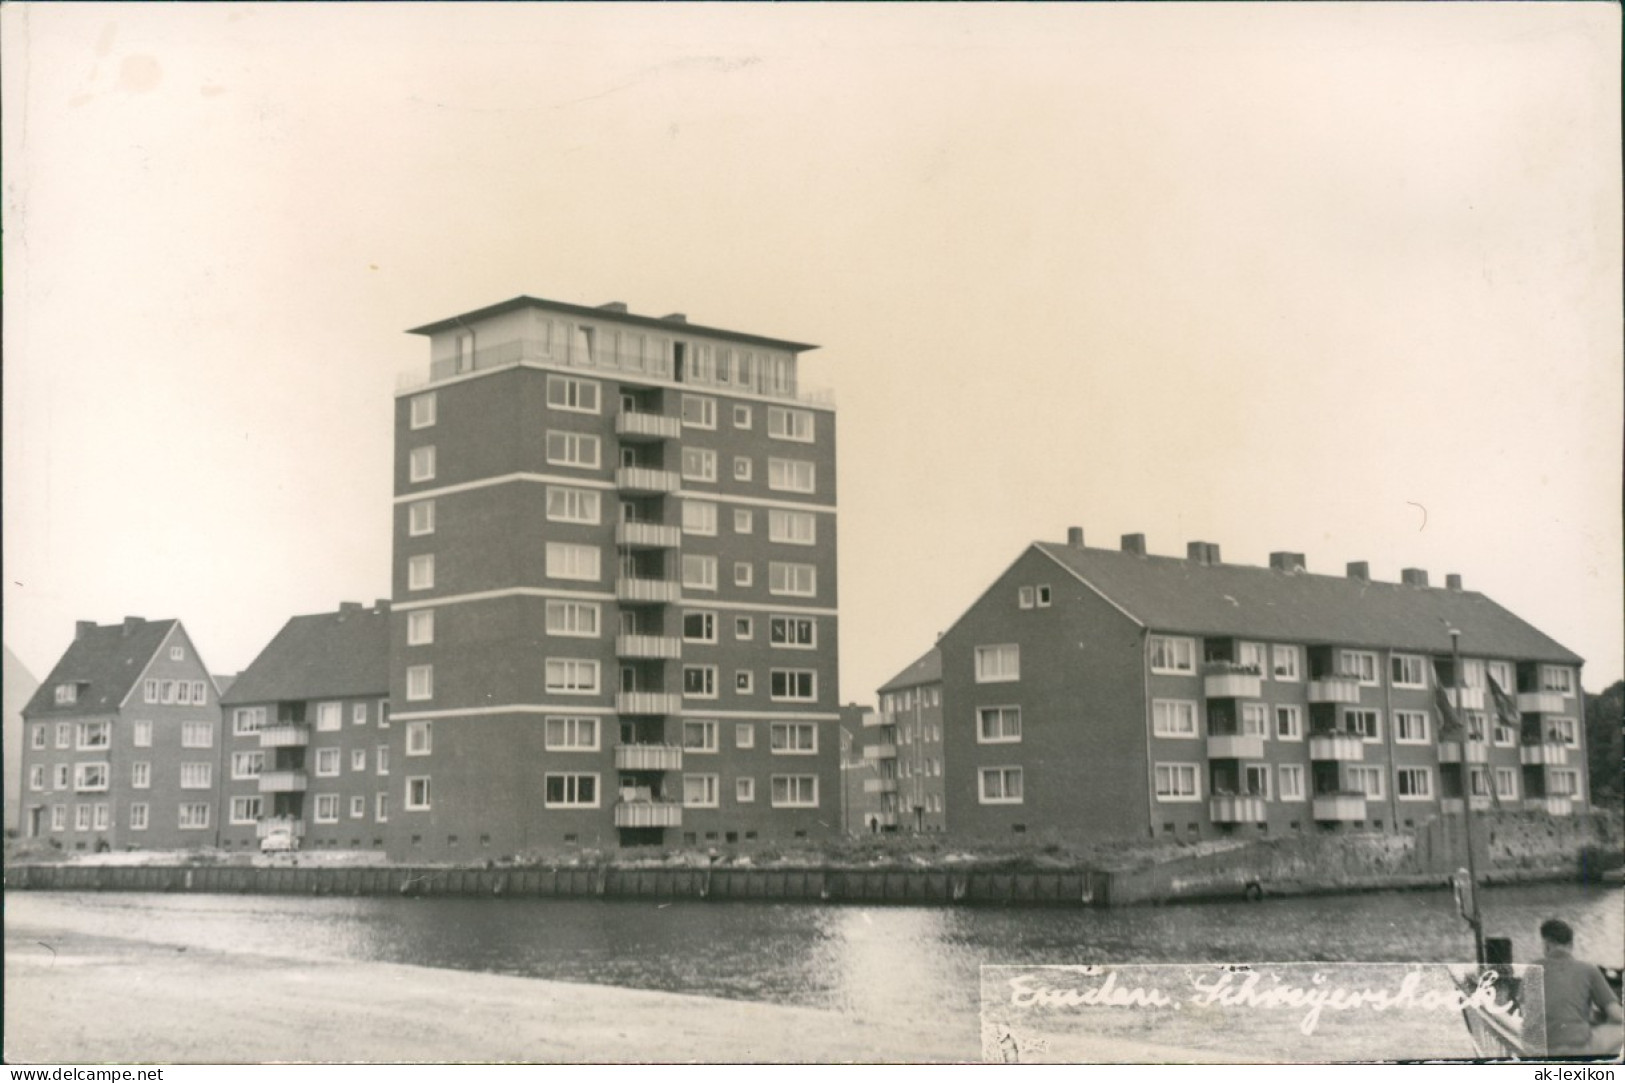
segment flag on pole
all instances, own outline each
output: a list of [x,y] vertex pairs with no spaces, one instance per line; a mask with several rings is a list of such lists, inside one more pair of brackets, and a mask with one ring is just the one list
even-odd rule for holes
[[1521,728],[1521,714],[1512,698],[1499,686],[1494,677],[1491,675],[1487,677],[1497,716],[1501,724],[1517,731]]
[[1442,741],[1448,740],[1459,741],[1463,739],[1463,728],[1443,687],[1435,684],[1435,707],[1440,719],[1438,739]]

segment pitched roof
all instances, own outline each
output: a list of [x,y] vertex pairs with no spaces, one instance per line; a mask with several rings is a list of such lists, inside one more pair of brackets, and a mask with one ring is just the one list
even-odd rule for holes
[[1206,565],[1179,558],[1038,542],[1033,547],[1054,559],[1149,629],[1198,635],[1237,636],[1312,644],[1394,648],[1438,655],[1451,650],[1448,628],[1460,629],[1462,652],[1468,656],[1580,664],[1580,657],[1484,595],[1476,592],[1379,582],[1231,564]]
[[238,675],[220,701],[225,705],[255,704],[277,701],[386,694],[389,686],[389,611],[388,607],[342,607],[338,612],[292,617],[242,674]]
[[942,681],[942,667],[940,650],[934,647],[877,690],[881,693],[891,692],[924,684]]
[[[24,708],[27,717],[83,715],[90,712],[116,711],[177,623],[175,619],[147,620],[132,617],[114,625],[100,626],[81,621],[76,637]],[[58,705],[55,701],[55,688],[68,682],[80,685],[74,703]]]

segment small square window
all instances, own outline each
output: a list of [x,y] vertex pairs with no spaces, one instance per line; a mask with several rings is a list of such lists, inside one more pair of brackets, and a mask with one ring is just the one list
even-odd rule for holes
[[736,693],[744,695],[752,694],[754,690],[753,679],[753,673],[748,670],[737,670],[735,676]]
[[753,585],[753,565],[748,562],[735,562],[734,567],[734,585],[740,587],[749,587]]
[[736,639],[743,640],[749,640],[753,638],[753,619],[749,617],[737,617],[735,620],[735,633]]
[[746,456],[735,456],[733,462],[733,476],[736,481],[750,481],[752,477],[752,460]]
[[749,510],[734,510],[734,531],[739,534],[749,534],[753,532],[754,513]]
[[752,425],[752,411],[750,406],[744,405],[734,405],[733,411],[734,426],[739,429],[750,429]]

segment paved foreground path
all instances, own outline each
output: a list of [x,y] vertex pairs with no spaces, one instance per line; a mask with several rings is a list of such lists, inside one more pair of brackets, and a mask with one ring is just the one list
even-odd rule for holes
[[202,951],[144,940],[103,937],[77,927],[74,913],[30,892],[25,921],[7,918],[5,929],[4,1057],[7,1063],[521,1062],[730,1062],[973,1061],[979,1059],[979,1034],[941,1021],[855,1018],[823,1010],[384,963],[310,960],[259,954]]

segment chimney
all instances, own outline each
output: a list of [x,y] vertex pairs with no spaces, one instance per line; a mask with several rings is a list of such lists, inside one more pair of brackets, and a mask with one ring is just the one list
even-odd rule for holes
[[628,307],[626,303],[618,301],[613,301],[596,306],[601,310],[616,313],[624,314],[628,312]]
[[1401,571],[1401,582],[1407,585],[1422,587],[1429,586],[1427,570],[1415,568],[1406,568]]
[[361,603],[357,602],[346,601],[340,603],[339,611],[341,615],[346,614],[359,612],[363,607]]
[[1085,548],[1084,532],[1082,527],[1076,526],[1068,527],[1067,542],[1070,548],[1081,549]]
[[1187,551],[1188,559],[1193,563],[1204,565],[1217,565],[1220,561],[1220,548],[1217,544],[1201,541],[1188,542]]
[[660,318],[664,321],[675,323],[686,324],[688,320],[686,313],[671,313]]
[[1358,562],[1348,562],[1347,567],[1347,577],[1351,579],[1366,582],[1370,582],[1370,572],[1368,562],[1360,561]]
[[95,630],[97,626],[94,621],[88,621],[82,620],[75,623],[75,641],[81,639]]
[[137,627],[145,622],[145,618],[134,616],[126,616],[123,621],[123,634],[127,636],[136,630]]
[[1121,535],[1121,548],[1123,552],[1142,556],[1146,556],[1146,536],[1142,533]]
[[1446,577],[1446,583],[1447,589],[1454,591],[1461,591],[1463,588],[1461,575],[1456,573],[1449,573]]
[[387,598],[376,599],[373,607],[376,612],[385,613],[389,612],[391,608],[391,600]]
[[1270,553],[1270,567],[1275,570],[1288,573],[1300,573],[1306,570],[1305,554],[1292,552],[1281,551]]

